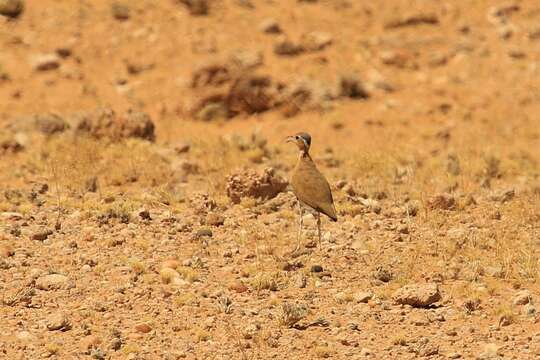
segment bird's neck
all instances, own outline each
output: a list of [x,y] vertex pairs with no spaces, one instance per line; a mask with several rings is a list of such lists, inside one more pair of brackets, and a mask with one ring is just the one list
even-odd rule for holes
[[299,158],[300,160],[303,159],[307,159],[311,160],[311,158],[308,151],[306,150],[300,150],[299,154]]

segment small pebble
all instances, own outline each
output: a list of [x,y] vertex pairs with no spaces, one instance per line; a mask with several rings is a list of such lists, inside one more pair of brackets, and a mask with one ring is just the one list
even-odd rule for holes
[[148,333],[152,330],[151,326],[145,323],[140,323],[142,324],[138,324],[135,326],[135,330],[140,333]]
[[259,28],[262,32],[269,34],[278,34],[282,32],[282,31],[277,21],[273,19],[266,19],[260,23]]
[[246,285],[239,281],[235,281],[229,285],[229,289],[234,291],[238,293],[243,293],[247,291],[248,289]]
[[204,229],[200,229],[196,232],[196,236],[199,237],[212,237],[213,235],[212,230],[207,228],[202,228]]

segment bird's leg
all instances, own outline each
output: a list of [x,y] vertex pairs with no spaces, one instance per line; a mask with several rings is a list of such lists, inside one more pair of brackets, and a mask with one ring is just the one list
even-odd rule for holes
[[317,218],[318,236],[319,245],[320,251],[322,248],[321,231],[321,221],[320,214],[321,213],[317,212]]
[[299,212],[299,226],[297,236],[297,242],[295,250],[292,252],[297,252],[300,248],[300,244],[302,231],[303,223],[303,210],[302,206],[300,202],[298,202]]

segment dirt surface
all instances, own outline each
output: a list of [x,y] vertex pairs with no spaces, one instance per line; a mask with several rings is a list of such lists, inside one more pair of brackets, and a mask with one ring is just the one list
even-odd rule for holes
[[[0,0],[0,349],[1,359],[264,359],[363,358],[382,359],[539,359],[540,353],[540,175],[540,10],[539,1],[374,1],[330,0],[38,1]],[[323,221],[322,249],[317,247],[316,220],[305,214],[301,252],[291,253],[296,243],[298,218],[295,198],[287,182],[298,156],[296,147],[283,140],[301,130],[312,135],[312,157],[331,185],[339,222]]]

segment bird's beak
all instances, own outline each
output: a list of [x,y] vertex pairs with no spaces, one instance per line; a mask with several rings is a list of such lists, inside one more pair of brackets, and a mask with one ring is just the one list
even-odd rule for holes
[[286,136],[285,142],[294,142],[295,140],[293,136],[288,136],[287,138]]

